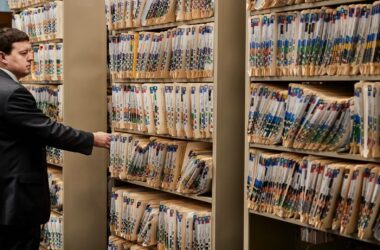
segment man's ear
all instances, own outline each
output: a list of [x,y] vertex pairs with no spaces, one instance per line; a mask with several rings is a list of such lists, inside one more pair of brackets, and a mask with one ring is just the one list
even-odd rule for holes
[[0,51],[0,63],[3,65],[7,65],[8,63],[6,58],[6,54],[4,52]]

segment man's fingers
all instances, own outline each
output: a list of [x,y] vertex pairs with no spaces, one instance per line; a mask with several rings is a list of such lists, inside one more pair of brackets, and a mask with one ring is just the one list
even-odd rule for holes
[[110,147],[111,138],[112,138],[110,134],[103,132],[95,132],[94,135],[94,146],[99,147],[101,147],[109,149]]

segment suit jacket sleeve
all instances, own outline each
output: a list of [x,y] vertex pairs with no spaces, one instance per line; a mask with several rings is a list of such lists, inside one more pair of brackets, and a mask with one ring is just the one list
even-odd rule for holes
[[34,98],[28,90],[23,87],[19,87],[9,97],[6,103],[4,112],[6,121],[11,126],[24,133],[28,133],[28,135],[42,144],[43,144],[70,151],[82,153],[88,155],[92,153],[94,138],[92,133],[77,130],[54,121],[49,118],[38,109]]

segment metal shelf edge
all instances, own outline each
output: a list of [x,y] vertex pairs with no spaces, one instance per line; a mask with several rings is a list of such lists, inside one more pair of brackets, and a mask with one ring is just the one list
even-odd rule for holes
[[151,31],[156,30],[174,28],[181,25],[192,25],[208,23],[216,21],[214,17],[207,17],[209,18],[204,18],[188,20],[171,22],[162,24],[158,24],[146,26],[136,27],[124,28],[116,29],[112,29],[109,31],[115,33],[130,32]]
[[51,163],[52,162],[47,162],[47,165],[53,167],[59,168],[63,168],[63,165],[59,164]]
[[139,181],[134,181],[126,180],[118,178],[113,177],[113,178],[118,180],[124,182],[140,186],[150,189],[159,191],[172,194],[175,195],[187,198],[189,199],[201,201],[207,203],[212,204],[212,197],[201,196],[195,195],[189,195],[163,189],[159,188],[155,188],[148,185],[147,183]]
[[326,1],[321,1],[309,3],[306,3],[291,5],[279,7],[270,8],[261,10],[251,10],[250,13],[251,16],[256,15],[267,14],[277,12],[297,11],[300,10],[316,8],[331,6],[336,5],[343,5],[355,3],[362,3],[367,1],[365,0],[330,0]]
[[250,143],[250,148],[262,149],[279,151],[280,152],[287,152],[303,154],[310,155],[322,156],[326,157],[335,158],[346,160],[353,160],[358,161],[369,162],[380,163],[380,158],[365,158],[359,155],[347,154],[348,153],[341,154],[334,152],[329,152],[309,151],[290,148],[282,147],[284,146],[265,145]]
[[320,81],[321,82],[326,81],[330,82],[349,81],[380,81],[380,75],[375,75],[373,76],[320,76],[310,77],[294,76],[296,77],[288,76],[279,76],[257,77],[250,77],[250,81],[252,82],[283,81],[312,81],[316,82]]
[[130,130],[126,129],[114,128],[112,129],[116,132],[129,133],[133,134],[150,136],[155,137],[159,137],[163,138],[181,140],[199,142],[203,142],[212,143],[212,139],[194,139],[190,138],[178,137],[168,135],[154,134],[146,133],[138,131]]

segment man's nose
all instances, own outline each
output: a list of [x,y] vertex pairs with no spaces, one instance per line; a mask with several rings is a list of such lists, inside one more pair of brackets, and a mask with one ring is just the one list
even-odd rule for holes
[[34,57],[33,53],[29,53],[27,59],[29,62],[33,61]]

